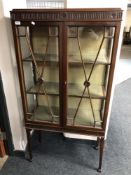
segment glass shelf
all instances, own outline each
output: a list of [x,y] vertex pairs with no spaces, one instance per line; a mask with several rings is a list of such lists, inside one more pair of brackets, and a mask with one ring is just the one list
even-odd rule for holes
[[[79,55],[69,55],[68,58],[68,64],[82,65],[82,63]],[[110,62],[108,57],[103,55],[104,56],[99,57],[95,64],[111,65],[110,64]],[[88,58],[85,54],[85,56],[83,56],[83,60],[84,64],[93,64],[95,60],[95,55],[88,55]]]
[[[35,112],[31,114],[31,116],[29,120],[34,121],[40,121],[52,123],[57,124],[59,123],[59,118],[60,120],[59,113],[59,109],[56,107],[51,107],[53,111],[53,117],[49,114],[48,109],[48,107],[46,106],[38,106],[35,111]],[[76,118],[75,119],[74,126],[90,126],[94,127],[94,121],[92,111],[80,109],[78,113]],[[72,108],[68,108],[67,124],[68,126],[73,125],[73,117],[76,110],[77,109]],[[95,117],[95,127],[97,127],[101,128],[101,122],[102,124],[100,113],[100,111],[94,111]]]
[[[113,34],[112,36],[105,36],[105,39],[114,39],[114,38]],[[66,38],[72,38],[77,39],[77,36],[69,36]]]
[[[59,111],[57,107],[52,107],[53,113],[54,113],[53,117],[49,114],[48,109],[48,107],[44,106],[38,106],[35,111],[35,112],[31,114],[31,116],[29,120],[34,121],[41,121],[57,124],[59,123],[59,114],[58,110]],[[76,118],[75,119],[74,126],[93,126],[94,128],[94,122],[93,118],[92,111],[83,110],[79,110],[79,111]],[[73,114],[74,114],[76,109],[70,108],[69,107],[67,121],[67,125],[71,125],[72,127],[73,123]],[[100,113],[100,111],[94,111],[95,117],[95,127],[97,127],[101,128],[101,122],[102,124]]]
[[[88,110],[80,109],[75,119],[74,126],[90,126],[94,127],[94,121],[92,111]],[[72,108],[68,108],[67,120],[67,124],[68,126],[71,125],[72,127],[73,123],[73,119],[76,109]],[[101,122],[102,124],[101,118],[100,111],[96,110],[94,111],[95,117],[95,127],[97,127],[101,128]]]
[[[89,86],[89,89],[91,98],[100,99],[100,98],[105,99],[106,95],[105,91],[104,86],[92,84]],[[81,97],[84,89],[84,85],[83,84],[75,83],[69,83],[68,86],[68,96],[72,96]],[[87,94],[86,91],[83,97],[85,98],[89,98],[88,92]]]
[[57,124],[59,124],[59,108],[55,107],[50,106],[52,107],[51,108],[53,112],[53,118],[49,113],[49,111],[47,106],[38,106],[35,111],[30,118],[31,121],[41,121]]
[[[105,99],[106,95],[105,91],[104,86],[98,85],[90,85],[89,89],[91,98],[99,99],[102,98],[100,99]],[[82,84],[73,83],[69,83],[68,86],[68,96],[77,97],[81,97],[84,87],[84,85]],[[59,83],[53,82],[45,82],[45,86],[47,93],[47,94],[52,95],[59,95]],[[30,94],[44,94],[42,88],[43,90],[43,85],[41,85],[41,87],[38,85],[34,85],[36,86],[33,86],[27,90],[27,93]],[[89,97],[88,93],[85,93],[84,98],[89,98]]]
[[[46,59],[44,59],[44,55],[42,54],[35,54],[37,53],[34,54],[36,61],[37,62],[45,62],[43,61],[47,62],[51,63],[50,62],[54,63],[58,63],[59,62],[58,55],[54,54],[48,54],[46,55]],[[27,57],[22,60],[26,62],[31,62],[33,60],[31,56]]]
[[[58,55],[54,54],[48,54],[46,55],[46,59],[44,59],[44,55],[42,54],[34,54],[36,59],[36,62],[41,63],[45,61],[47,63],[52,63],[52,64],[54,63],[55,64],[59,62]],[[78,55],[69,55],[67,56],[68,58],[68,62],[69,60],[68,64],[70,65],[74,64],[72,65],[76,64],[74,65],[80,65],[82,64],[80,58],[80,56]],[[96,62],[96,64],[110,65],[110,61],[109,60],[108,62],[109,58],[105,56],[101,56]],[[88,56],[90,55],[87,56],[89,57],[84,56],[83,58],[84,64],[93,64],[94,62],[95,56],[93,55]],[[32,57],[30,56],[25,58],[22,60],[26,62],[30,62],[32,61]]]
[[[59,83],[53,82],[45,82],[45,88],[48,95],[59,95]],[[44,85],[42,84],[41,86],[37,85],[35,85],[28,89],[27,92],[29,94],[44,94],[43,91],[43,89]]]

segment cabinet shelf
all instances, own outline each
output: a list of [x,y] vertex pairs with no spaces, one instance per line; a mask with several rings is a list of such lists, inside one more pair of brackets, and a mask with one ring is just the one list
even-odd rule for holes
[[53,112],[53,118],[50,113],[49,115],[49,111],[47,106],[38,106],[35,111],[30,118],[31,121],[41,121],[57,124],[59,124],[59,108],[55,107],[51,107],[51,108]]
[[[58,35],[49,35],[50,39],[52,37],[57,38],[60,36]],[[24,37],[25,39],[26,35],[19,35],[16,37]]]
[[[53,82],[45,82],[45,88],[47,92],[48,95],[59,95],[59,83]],[[40,86],[36,84],[36,85],[33,86],[27,90],[27,93],[30,94],[38,94],[43,95],[44,94],[43,89],[44,85],[43,84]]]
[[[110,39],[114,39],[114,36],[106,36],[103,38]],[[77,39],[77,36],[68,36],[68,38],[72,38]]]
[[[53,117],[49,114],[48,109],[48,107],[46,106],[38,106],[35,111],[35,112],[31,114],[30,120],[33,121],[49,122],[50,123],[59,124],[59,118],[60,120],[59,113],[59,108],[57,107],[51,107],[51,108],[53,112]],[[75,119],[74,126],[90,126],[94,127],[94,121],[92,111],[83,110],[79,110],[78,114]],[[72,126],[73,124],[73,120],[74,114],[76,110],[77,109],[71,108],[68,109],[69,113],[68,111],[67,121],[67,125]],[[95,117],[95,127],[101,127],[101,122],[100,111],[94,111]]]
[[[42,54],[34,54],[36,61],[36,62],[41,63],[45,61],[47,63],[58,63],[59,62],[58,55],[54,54],[48,54],[46,55],[46,59],[44,59],[44,55]],[[32,60],[32,59],[31,55],[23,59],[24,62],[31,62]]]
[[[105,99],[106,95],[106,92],[104,86],[98,85],[90,85],[89,89],[90,91],[91,98],[98,99]],[[83,84],[73,83],[69,83],[68,86],[68,96],[73,97],[81,97],[84,87],[84,85]],[[59,95],[59,83],[53,82],[45,82],[45,87],[47,91],[47,94],[50,95]],[[27,90],[27,93],[30,94],[38,94],[42,95],[43,94],[44,96],[44,93],[42,89],[43,89],[43,85],[42,84],[40,88],[39,85],[35,85],[33,86]],[[89,98],[88,94],[86,92],[85,95],[84,94],[83,98]]]
[[[94,121],[92,111],[89,110],[79,109],[79,111],[75,119],[74,126],[77,126],[75,125],[80,126],[80,125],[83,126],[90,126],[94,127]],[[73,119],[76,109],[72,108],[69,108],[68,111],[67,121],[67,125],[71,125],[72,127],[73,123]],[[101,127],[101,122],[102,124],[101,117],[100,111],[96,110],[94,110],[95,118],[95,127]]]
[[[59,62],[59,58],[58,55],[54,54],[48,54],[46,55],[46,59],[44,59],[44,55],[42,54],[34,54],[36,59],[36,62],[41,63],[45,61],[47,63],[57,64]],[[67,56],[68,58],[68,64],[70,65],[74,65],[81,66],[82,64],[82,63],[79,56],[75,55],[77,56],[73,55],[69,55]],[[100,57],[99,57],[95,64],[109,65],[111,64],[108,57],[106,56],[102,56]],[[91,55],[87,57],[85,57],[87,56],[83,57],[84,64],[93,64],[95,59],[95,56],[93,55]],[[22,60],[25,62],[30,62],[32,61],[32,57],[30,56],[25,58]]]
[[[105,99],[106,96],[106,92],[104,86],[100,85],[98,85],[92,84],[94,85],[90,85],[89,89],[91,98],[98,99]],[[81,97],[82,94],[84,89],[84,85],[83,84],[75,83],[69,83],[68,86],[68,96],[77,97]],[[85,98],[89,98],[88,92],[87,94],[85,91],[85,95],[83,97]]]
[[[81,56],[69,55],[68,58],[68,62],[69,64],[82,65],[82,63],[80,57]],[[108,57],[106,56],[102,56],[98,58],[95,64],[110,65],[110,62]],[[95,60],[95,55],[89,55],[91,56],[87,55],[89,56],[84,56],[83,59],[84,64],[93,64]]]

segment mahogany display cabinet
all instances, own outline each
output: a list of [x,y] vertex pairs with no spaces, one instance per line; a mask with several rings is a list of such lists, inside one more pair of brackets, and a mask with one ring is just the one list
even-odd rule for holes
[[64,133],[64,132],[82,134],[92,136],[96,136],[99,147],[99,164],[98,171],[101,171],[104,145],[104,140],[108,113],[112,84],[114,70],[119,36],[120,26],[122,18],[122,10],[117,8],[113,9],[107,9],[15,9],[11,11],[11,18],[14,40],[18,70],[21,93],[27,138],[28,142],[29,158],[31,161],[32,157],[30,138],[30,134],[31,130],[46,130]]

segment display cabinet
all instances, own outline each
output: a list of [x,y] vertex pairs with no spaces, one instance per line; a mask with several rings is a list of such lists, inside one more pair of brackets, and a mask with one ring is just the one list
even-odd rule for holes
[[31,130],[45,130],[61,132],[78,133],[92,136],[96,136],[99,147],[100,154],[99,159],[99,166],[98,171],[101,171],[103,150],[104,146],[104,139],[106,127],[111,90],[118,42],[120,26],[122,15],[121,9],[39,9],[16,9],[11,11],[11,18],[16,54],[23,109],[25,121],[25,126],[27,133],[29,156],[30,161],[32,158],[30,136]]

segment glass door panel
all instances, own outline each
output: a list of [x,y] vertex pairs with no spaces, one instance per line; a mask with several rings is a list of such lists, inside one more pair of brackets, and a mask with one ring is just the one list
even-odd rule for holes
[[67,52],[68,63],[67,90],[68,99],[67,112],[67,125],[72,126],[88,126],[101,128],[101,125],[103,121],[104,108],[106,100],[106,95],[108,79],[109,72],[110,68],[112,51],[114,36],[115,27],[108,27],[86,26],[79,26],[75,27],[70,25],[67,30],[68,41]]
[[30,27],[26,26],[22,26],[18,27],[18,35],[20,43],[20,47],[21,51],[23,68],[24,73],[25,85],[25,89],[27,105],[27,112],[28,120],[37,121],[47,122],[48,123],[59,124],[59,115],[60,117],[59,110],[59,73],[59,52],[58,45],[59,45],[58,41],[59,37],[58,26],[49,26],[45,25],[47,26],[32,26]]

